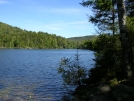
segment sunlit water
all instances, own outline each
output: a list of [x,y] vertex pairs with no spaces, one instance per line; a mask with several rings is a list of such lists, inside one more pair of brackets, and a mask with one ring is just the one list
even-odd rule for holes
[[[62,98],[66,92],[66,89],[64,89],[62,80],[61,75],[58,74],[57,69],[59,65],[61,58],[66,57],[70,58],[70,57],[74,56],[77,52],[77,50],[51,50],[43,50],[29,49],[31,50],[25,49],[0,49],[0,101],[62,101]],[[92,51],[86,50],[78,50],[78,52],[80,55],[81,62],[83,63],[83,66],[90,68],[94,63],[92,59],[94,58],[93,53]]]

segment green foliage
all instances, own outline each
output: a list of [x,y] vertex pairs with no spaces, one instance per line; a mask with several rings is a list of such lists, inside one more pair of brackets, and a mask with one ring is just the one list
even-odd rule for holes
[[93,40],[98,36],[94,35],[90,35],[88,36],[76,37],[67,38],[71,41],[73,41],[81,43],[82,42],[88,40]]
[[131,40],[129,40],[132,46],[134,46],[134,40],[133,42],[134,38],[134,26],[133,28],[134,24],[134,17],[127,17],[127,30],[129,34],[129,39]]
[[48,48],[46,49],[51,48],[49,49],[63,48],[67,49],[68,48],[76,48],[77,45],[76,42],[69,41],[69,40],[60,36],[56,36],[55,34],[49,34],[46,32],[35,32],[24,30],[21,29],[17,27],[13,27],[9,25],[5,24],[1,22],[0,23],[0,48]]
[[86,1],[82,0],[84,1],[81,3],[82,6],[91,8],[94,13],[94,15],[90,15],[89,17],[89,21],[93,23],[93,24],[99,28],[99,30],[103,31],[107,33],[111,33],[112,30],[113,34],[115,34],[115,31],[118,29],[115,23],[117,19],[117,13],[115,9],[117,8],[116,5],[116,1],[114,0],[84,0]]
[[[88,98],[84,101],[97,100],[108,101],[110,97],[115,97],[111,100],[110,98],[110,101],[120,100],[121,101],[132,100],[133,96],[130,96],[130,92],[124,90],[128,90],[129,87],[123,86],[125,87],[121,87],[123,85],[117,84],[127,80],[131,86],[133,86],[134,68],[133,66],[134,62],[133,57],[134,59],[134,53],[133,55],[134,49],[134,19],[133,15],[134,7],[134,2],[133,0],[129,0],[125,3],[125,7],[129,7],[128,8],[124,8],[124,0],[83,0],[82,5],[87,7],[91,7],[94,13],[94,15],[89,17],[89,21],[95,24],[101,30],[105,30],[107,33],[109,27],[113,32],[118,31],[116,32],[120,31],[120,35],[116,34],[110,35],[106,34],[102,34],[98,36],[98,38],[94,41],[88,41],[84,43],[84,44],[87,49],[91,49],[95,51],[95,60],[94,58],[95,63],[94,67],[89,70],[89,77],[84,83],[88,84],[84,88],[89,90],[85,91],[85,89],[79,96],[83,97],[83,96]],[[108,93],[99,95],[98,91],[97,90],[95,91],[94,88],[99,88],[97,87],[101,84],[108,84],[111,86],[112,90]],[[126,19],[125,18],[125,10],[126,12],[128,17],[127,18],[127,24],[125,24]],[[119,24],[117,20],[117,15],[120,15],[118,16]],[[116,86],[120,86],[121,88],[122,89],[118,89],[118,87]],[[134,91],[132,91],[132,88],[130,88],[133,93]],[[90,92],[92,91],[91,88],[94,92]],[[120,28],[117,27],[120,26]]]
[[[125,74],[124,74],[125,68],[123,68],[122,57],[125,55],[123,54],[122,53],[122,46],[121,42],[120,37],[117,33],[116,35],[100,34],[95,41],[88,41],[83,44],[83,47],[87,49],[90,49],[95,51],[95,60],[94,58],[95,63],[95,67],[89,70],[89,76],[88,83],[91,84],[97,83],[100,82],[106,82],[110,80],[115,78],[118,80],[119,80],[123,79]],[[107,31],[103,26],[105,26],[113,20],[114,21],[110,24],[116,24],[114,20],[115,18],[116,20],[117,15],[115,15],[119,12],[114,12],[114,9],[117,7],[114,5],[118,3],[114,0],[110,0],[108,3],[107,0],[102,2],[102,0],[87,0],[82,2],[82,5],[85,6],[91,7],[94,13],[95,13],[93,17],[92,15],[89,20],[96,25],[103,28]],[[134,23],[134,19],[131,15],[131,19],[130,17],[127,17],[127,28],[128,36],[126,36],[126,37],[129,41],[130,46],[128,47],[133,49],[131,50],[134,51],[134,27],[133,29]],[[133,60],[134,54],[129,54],[129,59],[132,60]],[[126,13],[131,13],[130,11]],[[111,13],[112,11],[113,13],[113,14]],[[132,8],[131,10],[133,11]],[[127,48],[126,51],[128,50]],[[127,5],[128,7],[128,4]],[[134,69],[133,70],[134,72]]]
[[[114,78],[117,78],[117,80],[123,79],[124,74],[123,70],[124,71],[121,64],[122,60],[122,50],[120,41],[120,37],[119,35],[115,35],[101,34],[103,35],[99,35],[96,40],[92,41],[88,41],[84,43],[86,49],[89,49],[95,51],[95,58],[94,60],[96,64],[95,63],[95,67],[90,70],[89,75],[90,80],[87,82],[94,83],[104,81],[104,82]],[[129,34],[129,42],[132,44],[130,44],[133,50],[131,51],[134,51],[134,27],[133,29],[134,23],[134,18],[127,17],[127,30]],[[134,55],[133,53],[131,59],[132,57],[133,59]]]
[[79,59],[79,55],[77,54],[76,53],[75,57],[71,58],[62,58],[60,63],[60,67],[58,69],[58,73],[62,74],[63,82],[64,80],[65,85],[68,84],[66,85],[79,86],[83,85],[83,84],[82,80],[86,78],[86,71],[84,67],[82,67]]
[[110,80],[114,78],[121,79],[123,71],[122,70],[120,67],[121,67],[121,45],[119,40],[119,36],[118,35],[110,36],[106,34],[103,34],[98,37],[94,43],[95,59],[94,58],[95,63],[95,67],[91,69],[90,68],[89,75],[89,79],[88,83],[92,84],[94,83],[101,82],[105,82]]
[[83,49],[94,50],[94,45],[93,47],[94,44],[94,40],[86,40],[88,41],[84,41],[81,45],[81,47],[80,45],[81,49]]
[[129,17],[133,17],[134,15],[134,1],[132,0],[127,0],[126,3],[127,4],[126,7],[127,12]]
[[118,80],[115,78],[111,80],[110,79],[109,83],[111,87],[115,86],[115,85],[119,84]]
[[77,48],[82,49],[87,49],[92,50],[92,42],[98,37],[95,35],[88,35],[90,36],[77,37],[68,38],[68,40],[72,41],[77,43]]

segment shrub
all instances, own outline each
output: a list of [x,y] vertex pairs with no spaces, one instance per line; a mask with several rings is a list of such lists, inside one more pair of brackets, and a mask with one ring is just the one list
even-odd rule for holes
[[86,74],[86,69],[82,66],[81,65],[80,61],[79,56],[77,53],[74,57],[70,58],[65,58],[65,57],[61,59],[60,66],[58,69],[58,73],[62,74],[62,77],[65,84],[75,86],[79,86],[83,85],[83,79],[85,79],[87,75],[86,76],[87,72]]

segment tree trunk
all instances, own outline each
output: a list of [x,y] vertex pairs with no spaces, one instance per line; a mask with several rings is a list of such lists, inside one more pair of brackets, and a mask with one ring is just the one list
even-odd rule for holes
[[122,65],[124,72],[125,76],[124,74],[125,79],[131,79],[133,78],[132,73],[132,67],[133,67],[131,55],[132,55],[132,53],[129,40],[129,33],[127,32],[126,23],[126,14],[125,9],[124,0],[117,0],[118,17],[119,24],[120,34],[121,39],[122,53]]

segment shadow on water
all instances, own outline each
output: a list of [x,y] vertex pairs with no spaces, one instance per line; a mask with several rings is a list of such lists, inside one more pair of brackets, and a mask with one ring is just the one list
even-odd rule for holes
[[62,87],[56,84],[54,85],[49,84],[49,86],[44,84],[43,84],[39,86],[35,89],[34,89],[33,93],[37,96],[36,97],[42,101],[73,101],[71,100],[72,98],[72,94],[73,92],[71,90],[69,91],[62,86]]
[[66,90],[65,91],[62,95],[60,101],[73,101],[74,95],[73,97],[74,90],[75,92],[75,87],[68,85],[64,85],[62,90]]
[[62,90],[63,89],[58,86],[59,85],[54,84],[56,85],[51,84],[53,85],[49,84],[50,85],[46,84],[48,85],[45,84],[43,84],[41,85],[36,88],[35,88],[33,92],[36,96],[37,97],[42,101],[63,101],[59,99],[61,98],[61,96],[64,91]]
[[69,93],[66,93],[62,96],[61,101],[72,101],[73,96],[72,92],[67,92]]

